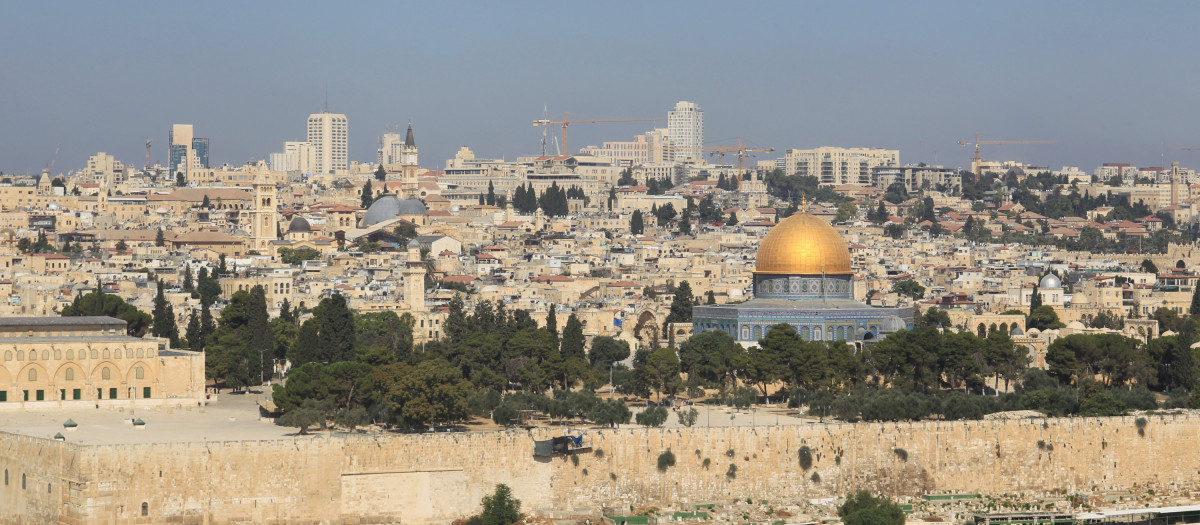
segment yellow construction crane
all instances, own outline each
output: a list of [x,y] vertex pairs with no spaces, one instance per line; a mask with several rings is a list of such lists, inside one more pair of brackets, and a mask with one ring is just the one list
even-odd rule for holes
[[750,152],[774,152],[774,148],[761,149],[751,148],[744,144],[742,138],[739,137],[737,146],[715,146],[704,149],[709,152],[710,156],[714,155],[718,155],[718,164],[723,163],[723,156],[727,153],[732,153],[737,155],[738,159],[738,166],[739,171],[743,169],[743,162]]
[[981,164],[980,145],[1011,145],[1034,144],[1056,144],[1056,141],[1033,140],[991,140],[983,141],[979,140],[979,135],[977,134],[974,142],[957,141],[956,144],[964,146],[969,146],[974,144],[974,157],[972,163],[972,171],[975,175],[976,181],[981,174],[980,171]]
[[[569,120],[565,117],[571,113],[565,111],[561,120],[550,120],[545,116],[541,119],[531,121],[534,127],[541,127],[548,126],[552,124],[560,124],[562,131],[562,152],[568,154],[569,152],[567,139],[568,135],[568,125],[574,123],[597,123],[620,122],[643,122],[665,120],[660,118],[635,118],[613,119],[573,119]],[[543,139],[543,155],[545,155],[545,142]]]

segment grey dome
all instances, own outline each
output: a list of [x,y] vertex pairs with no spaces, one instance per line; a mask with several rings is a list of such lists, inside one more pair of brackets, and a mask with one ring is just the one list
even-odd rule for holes
[[393,219],[400,215],[423,215],[427,213],[425,206],[418,199],[400,199],[394,195],[386,194],[374,201],[365,214],[363,221],[363,227],[369,227],[378,223]]
[[297,216],[289,223],[288,232],[311,232],[311,226],[309,222],[302,217]]
[[1044,289],[1057,289],[1062,288],[1062,282],[1056,275],[1052,274],[1048,274],[1042,278],[1039,284],[1039,288]]
[[893,315],[883,320],[883,331],[886,333],[893,333],[898,331],[907,329],[907,323],[902,318]]
[[1024,336],[1025,334],[1023,330],[1019,326],[1014,323],[1010,332],[1010,335],[1015,336]]

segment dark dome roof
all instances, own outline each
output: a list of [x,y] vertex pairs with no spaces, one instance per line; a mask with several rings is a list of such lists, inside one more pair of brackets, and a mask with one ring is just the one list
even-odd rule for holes
[[307,220],[302,217],[297,216],[289,223],[288,232],[311,232],[311,225]]
[[400,215],[426,215],[427,211],[424,205],[418,199],[400,199],[394,195],[385,194],[374,201],[365,214],[362,226],[367,227],[395,218]]

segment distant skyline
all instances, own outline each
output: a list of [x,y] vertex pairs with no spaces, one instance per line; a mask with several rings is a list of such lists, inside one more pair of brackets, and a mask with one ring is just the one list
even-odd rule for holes
[[118,3],[5,1],[7,25],[0,53],[0,171],[35,174],[58,153],[55,173],[82,168],[88,156],[101,150],[140,167],[146,138],[153,139],[152,160],[167,163],[167,133],[173,123],[194,124],[196,136],[211,139],[211,165],[263,160],[287,141],[305,140],[307,115],[323,110],[327,84],[329,110],[349,117],[349,160],[373,163],[380,134],[412,123],[423,167],[439,169],[462,145],[487,158],[540,153],[541,130],[530,125],[547,105],[552,118],[567,110],[575,118],[662,118],[661,122],[578,124],[570,128],[571,150],[665,126],[667,111],[679,100],[694,102],[703,109],[707,145],[746,142],[778,150],[755,159],[780,158],[786,149],[831,146],[900,149],[900,160],[968,168],[973,148],[955,145],[956,140],[1057,140],[1055,145],[983,147],[983,158],[1092,169],[1105,161],[1148,166],[1177,162],[1200,170],[1200,152],[1170,149],[1200,146],[1196,115],[1200,105],[1200,68],[1195,58],[1200,4],[1189,2],[863,2],[448,3]]

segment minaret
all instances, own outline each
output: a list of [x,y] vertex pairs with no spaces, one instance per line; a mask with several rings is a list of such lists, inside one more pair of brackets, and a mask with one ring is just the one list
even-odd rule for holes
[[1179,162],[1173,162],[1171,167],[1170,178],[1170,190],[1171,194],[1170,199],[1170,205],[1179,205],[1180,176]]
[[250,229],[251,241],[249,248],[263,255],[274,255],[271,244],[276,238],[276,186],[265,178],[264,174],[261,170],[253,182],[254,206],[251,212],[251,225]]
[[425,289],[424,284],[426,272],[425,265],[420,256],[420,244],[414,239],[407,244],[407,257],[406,266],[403,271],[404,287],[404,300],[410,311],[414,312],[423,312],[425,308]]

